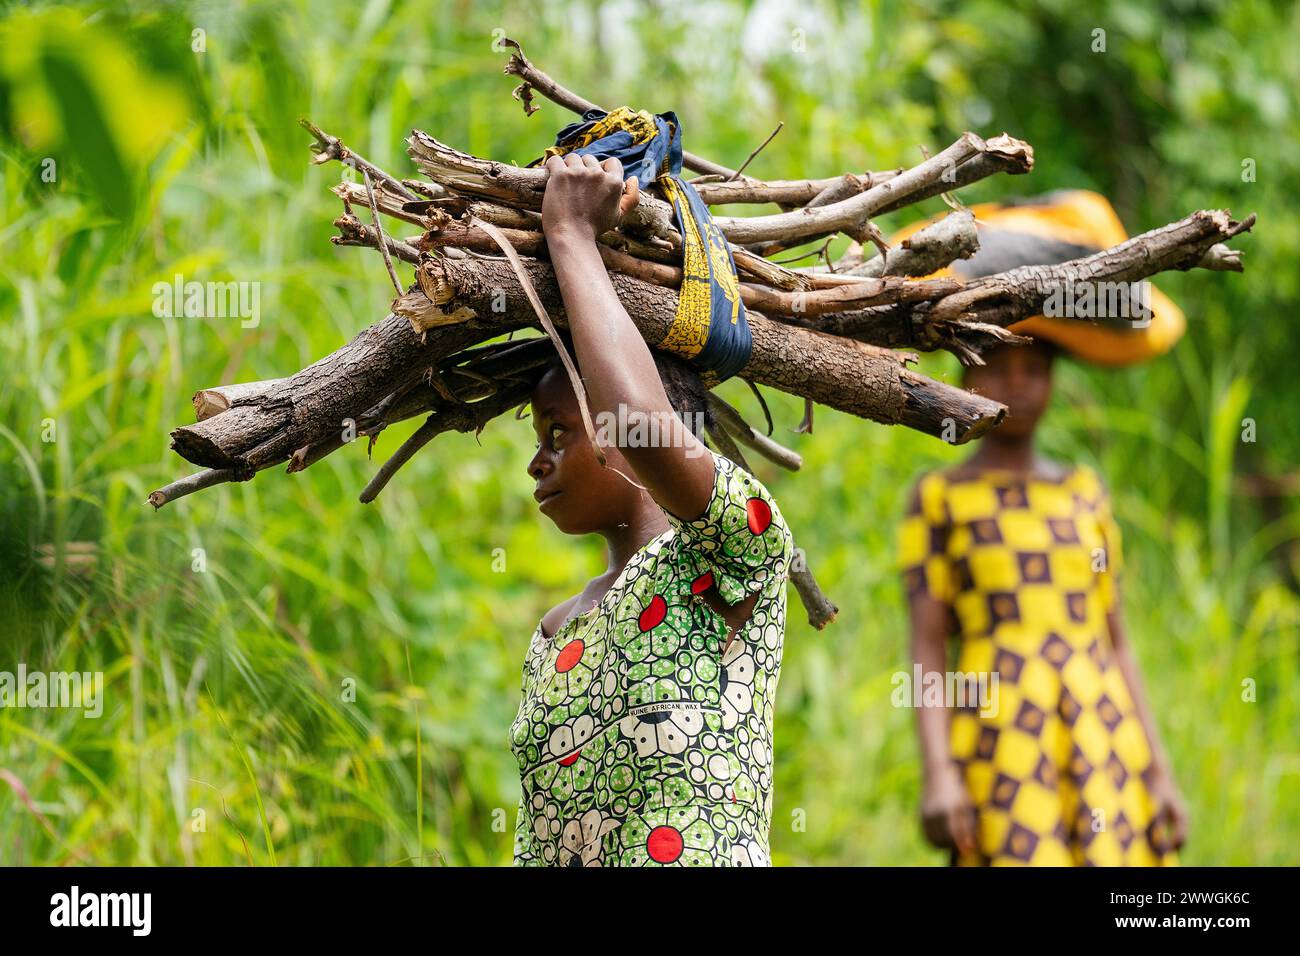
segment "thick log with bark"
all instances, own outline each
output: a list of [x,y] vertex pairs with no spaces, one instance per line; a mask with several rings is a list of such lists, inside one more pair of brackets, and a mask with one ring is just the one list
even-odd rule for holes
[[[289,458],[298,449],[325,439],[391,392],[413,382],[441,358],[490,337],[536,323],[518,279],[508,265],[498,260],[427,260],[421,267],[420,285],[435,294],[423,299],[413,289],[409,297],[428,303],[421,311],[463,316],[424,343],[406,319],[392,314],[338,351],[290,377],[248,396],[222,413],[172,432],[174,450],[194,464],[251,472]],[[904,424],[930,434],[953,436],[958,443],[977,436],[1001,421],[1002,406],[905,369],[902,355],[810,330],[785,326],[751,312],[752,356],[742,376],[862,417],[889,424]],[[666,335],[676,313],[676,296],[670,291],[627,276],[614,275],[615,290],[649,344],[657,344]],[[549,265],[531,259],[527,264],[533,281],[558,324],[565,325],[563,302]]]
[[[906,355],[805,329],[786,326],[751,311],[749,318],[753,339],[752,356],[740,374],[743,378],[811,399],[850,414],[887,424],[903,424],[936,436],[953,435],[958,443],[974,438],[1000,422],[1005,410],[1001,405],[905,369]],[[420,285],[446,308],[471,309],[482,322],[498,303],[503,309],[496,317],[510,325],[534,323],[517,277],[503,261],[427,261],[421,268]],[[676,296],[668,290],[630,277],[617,274],[610,276],[618,296],[647,343],[657,344],[667,333],[676,313]],[[556,323],[565,325],[564,306],[549,263],[525,261],[531,278]]]
[[300,447],[311,445],[345,429],[347,419],[355,419],[390,393],[416,382],[439,359],[510,329],[505,323],[494,322],[489,329],[471,320],[423,341],[407,319],[390,313],[385,319],[364,330],[347,345],[270,388],[235,404],[223,413],[172,431],[172,447],[186,460],[213,468],[233,468],[246,474],[288,459]]
[[1237,222],[1226,210],[1201,210],[1181,220],[1132,238],[1119,245],[1067,263],[1021,267],[969,282],[964,290],[937,302],[929,314],[936,320],[962,319],[1005,325],[1042,312],[1046,300],[1069,289],[1092,285],[1138,282],[1163,271],[1196,269],[1210,262],[1213,269],[1225,257],[1215,252],[1223,241],[1250,230],[1257,219],[1254,213]]

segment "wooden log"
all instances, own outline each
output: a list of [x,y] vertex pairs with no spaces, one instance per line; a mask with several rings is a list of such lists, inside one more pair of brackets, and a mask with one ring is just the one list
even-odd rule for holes
[[709,205],[770,203],[794,207],[806,205],[848,176],[857,180],[855,192],[862,192],[903,172],[902,167],[892,170],[853,174],[817,179],[758,181],[754,180],[710,181],[693,180],[692,184],[704,202]]
[[[967,208],[952,213],[922,229],[890,249],[886,255],[862,259],[863,248],[858,246],[856,263],[849,254],[836,263],[836,274],[864,277],[901,276],[918,277],[927,276],[949,265],[956,260],[970,258],[979,248],[978,232],[973,214]],[[826,267],[815,267],[804,271],[812,273],[822,273]]]
[[965,289],[934,304],[929,317],[939,321],[960,319],[1006,326],[1025,317],[1040,314],[1048,298],[1069,288],[1101,283],[1134,283],[1166,270],[1188,270],[1209,262],[1215,268],[1223,257],[1211,251],[1222,242],[1252,228],[1256,218],[1253,214],[1238,222],[1225,210],[1200,210],[1175,223],[1154,229],[1090,256],[1058,264],[1025,266],[968,282]]
[[[1002,421],[1004,406],[905,369],[904,356],[860,343],[773,321],[756,312],[749,315],[754,347],[741,376],[855,415],[887,424],[903,424],[931,435],[950,437],[958,444],[977,436]],[[517,278],[506,263],[484,260],[467,263],[463,261],[430,261],[421,266],[421,286],[451,307],[473,310],[479,321],[487,321],[495,302],[504,308],[495,318],[512,325],[535,323]],[[667,289],[618,273],[610,275],[617,294],[646,341],[654,346],[664,339],[676,313],[676,295]],[[558,326],[568,323],[550,264],[525,259],[530,277]]]
[[232,407],[224,413],[172,431],[172,447],[187,461],[214,468],[234,468],[247,472],[287,460],[298,449],[316,444],[345,430],[347,420],[355,420],[387,395],[416,381],[441,358],[522,325],[496,316],[489,325],[470,320],[442,329],[425,342],[406,318],[390,313],[386,318],[364,330],[344,347],[293,375],[246,403]]
[[786,242],[839,232],[849,232],[862,227],[872,217],[955,187],[955,171],[964,164],[981,156],[992,155],[1005,162],[1032,163],[1032,150],[1028,145],[1005,134],[986,141],[972,132],[966,132],[947,148],[924,162],[859,194],[828,205],[767,216],[746,218],[714,217],[717,224],[730,241],[739,244],[777,241]]

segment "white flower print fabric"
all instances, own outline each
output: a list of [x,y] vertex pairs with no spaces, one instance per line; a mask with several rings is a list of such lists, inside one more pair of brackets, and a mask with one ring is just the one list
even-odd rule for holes
[[[792,537],[773,498],[759,481],[727,459],[711,452],[715,465],[714,491],[704,515],[690,522],[668,514],[670,529],[635,554],[596,607],[567,621],[550,640],[536,628],[524,664],[521,703],[511,729],[511,743],[521,771],[522,793],[516,822],[514,859],[517,866],[704,866],[767,865],[772,794],[774,698],[781,664],[786,607],[785,585],[793,552]],[[727,624],[700,596],[712,586],[731,605],[758,591],[756,606],[724,655]]]

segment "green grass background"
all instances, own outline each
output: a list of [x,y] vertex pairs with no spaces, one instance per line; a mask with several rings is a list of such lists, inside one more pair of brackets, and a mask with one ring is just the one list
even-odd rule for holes
[[[984,181],[960,194],[967,203],[1079,185],[1109,194],[1132,232],[1214,206],[1261,214],[1245,248],[1248,274],[1179,273],[1158,283],[1188,311],[1190,332],[1172,354],[1143,368],[1108,373],[1065,363],[1042,439],[1048,454],[1096,466],[1110,483],[1127,542],[1127,613],[1156,714],[1192,814],[1189,864],[1300,863],[1296,552],[1300,521],[1294,496],[1264,500],[1244,492],[1241,475],[1295,476],[1300,445],[1297,310],[1299,7],[1262,0],[1129,2],[709,3],[297,3],[0,5],[0,669],[104,671],[105,714],[0,709],[0,864],[506,864],[519,785],[507,744],[526,639],[540,615],[604,566],[599,542],[565,538],[535,513],[525,466],[533,447],[528,424],[499,419],[480,436],[445,435],[406,467],[373,506],[356,500],[373,468],[359,442],[295,477],[275,469],[152,512],[147,492],[193,469],[167,450],[167,431],[192,419],[189,397],[198,387],[288,375],[382,316],[392,291],[377,256],[329,245],[338,167],[314,168],[297,117],[307,115],[392,172],[410,175],[401,140],[412,125],[477,154],[526,163],[571,119],[552,104],[525,119],[493,41],[515,36],[538,64],[596,101],[678,111],[691,150],[737,165],[780,119],[786,127],[749,170],[785,179],[910,164],[967,130],[1022,136],[1038,150],[1033,175]],[[894,526],[913,478],[964,453],[920,435],[819,410],[814,436],[795,436],[799,402],[769,393],[779,437],[805,456],[798,475],[760,466],[841,617],[828,631],[811,630],[793,593],[778,711],[773,856],[778,864],[941,864],[916,827],[919,773],[911,712],[890,707],[890,675],[909,664],[903,606],[892,560]],[[179,273],[192,280],[262,282],[262,321],[155,318],[150,287]],[[956,362],[942,355],[924,361],[927,372],[956,382]],[[396,449],[414,421],[382,435],[376,459]],[[721,391],[756,417],[743,383]],[[882,226],[943,210],[937,199]],[[1256,442],[1241,441],[1243,418],[1255,421]]]

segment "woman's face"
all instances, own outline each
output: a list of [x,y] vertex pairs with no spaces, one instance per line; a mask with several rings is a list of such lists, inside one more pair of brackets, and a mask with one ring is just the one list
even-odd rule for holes
[[567,376],[562,369],[553,368],[544,375],[534,390],[532,401],[532,417],[538,444],[527,470],[537,483],[534,495],[540,510],[568,535],[599,532],[627,523],[634,514],[640,499],[641,491],[613,469],[630,476],[634,474],[617,447],[603,447],[608,467],[601,466],[585,432],[577,400]]
[[966,368],[963,384],[968,389],[1007,406],[1008,414],[996,431],[1003,437],[1023,438],[1030,435],[1045,411],[1051,396],[1053,359],[1051,349],[1032,343],[1025,346],[1003,346],[985,355],[986,365]]

